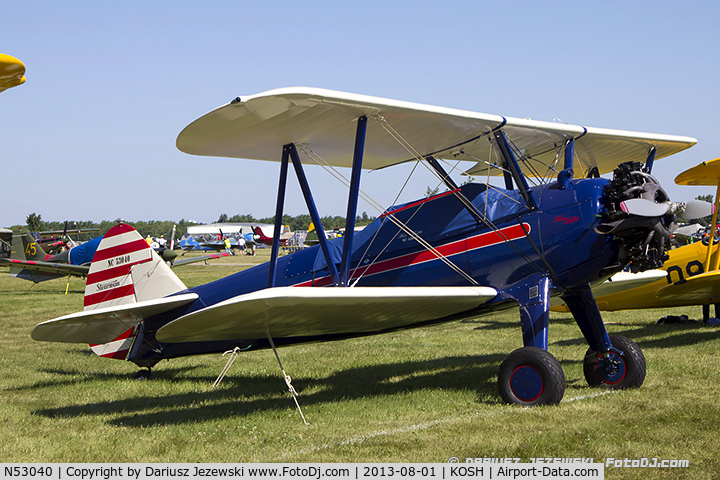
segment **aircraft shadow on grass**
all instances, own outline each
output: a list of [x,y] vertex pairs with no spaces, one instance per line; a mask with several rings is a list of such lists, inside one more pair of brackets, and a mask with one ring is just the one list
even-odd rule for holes
[[[479,403],[497,403],[486,399],[495,397],[497,366],[505,357],[500,354],[451,356],[438,359],[366,366],[342,370],[322,378],[310,376],[294,378],[293,383],[298,392],[301,408],[368,397],[381,398],[428,389],[451,390],[474,390]],[[278,381],[277,375],[264,375],[227,376],[220,388],[158,397],[152,394],[131,398],[36,410],[32,413],[50,418],[110,415],[116,417],[106,422],[111,425],[137,427],[171,425],[249,415],[258,411],[294,411],[290,397]],[[704,328],[699,324],[680,325],[674,335],[657,339],[650,338],[662,331],[655,324],[620,332],[629,335],[646,348],[666,348],[695,345],[720,338],[720,332]],[[86,373],[78,380],[77,372],[43,368],[42,372],[65,378],[41,382],[18,389],[36,390],[99,380],[125,380],[126,374]],[[156,378],[179,384],[191,382],[209,385],[215,378],[207,375],[186,375],[200,366],[164,369]],[[557,345],[581,345],[582,339],[553,342]],[[580,379],[567,379],[567,385],[581,384]],[[562,361],[566,368],[572,364],[579,364],[579,360]],[[308,395],[302,391],[314,391]]]
[[[613,332],[633,339],[636,343],[644,348],[673,348],[687,346],[697,345],[715,340],[720,338],[720,331],[714,328],[709,328],[702,323],[698,322],[667,326],[652,324],[639,327],[634,325],[622,331]],[[580,339],[568,339],[553,342],[553,345],[563,346],[580,345],[585,343]],[[653,338],[658,336],[667,334],[670,331],[672,335],[659,338]]]
[[[31,391],[38,389],[49,388],[54,388],[71,385],[73,386],[88,382],[100,380],[104,381],[121,380],[128,380],[127,374],[121,373],[113,373],[101,372],[93,373],[85,372],[80,374],[76,371],[53,368],[42,368],[37,372],[60,377],[51,380],[43,381],[39,381],[33,384],[7,388],[2,390],[8,392]],[[165,370],[163,377],[167,377],[172,378],[182,373],[200,368],[200,365],[175,368]],[[183,382],[186,378],[187,377],[183,377]]]
[[[295,407],[286,390],[279,385],[277,375],[242,375],[224,379],[220,387],[212,390],[183,393],[159,397],[152,394],[131,398],[36,410],[34,414],[50,418],[111,415],[116,417],[108,421],[110,425],[139,427],[177,424],[249,415],[258,411],[292,411]],[[475,390],[480,402],[488,402],[484,398],[496,397],[496,386],[493,379],[497,374],[497,367],[505,357],[500,354],[453,356],[439,359],[367,366],[339,371],[323,378],[312,377],[297,377],[292,381],[299,394],[298,399],[302,408],[368,397],[380,398],[427,389],[458,390]],[[193,382],[209,385],[216,379],[208,376],[184,376],[175,380],[179,383]],[[34,390],[45,387],[50,388],[59,385],[57,381],[37,384],[26,388]],[[155,379],[178,375],[181,370],[165,369]],[[59,384],[76,384],[83,381],[74,378]],[[49,373],[74,376],[73,372],[53,371]],[[98,377],[85,375],[86,381],[95,381]],[[118,379],[127,377],[110,374]],[[315,392],[303,395],[303,390]]]

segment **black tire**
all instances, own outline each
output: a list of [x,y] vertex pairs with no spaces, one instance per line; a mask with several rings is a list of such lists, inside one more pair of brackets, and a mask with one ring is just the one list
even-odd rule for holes
[[143,370],[139,370],[134,376],[134,379],[139,380],[149,380],[152,378],[152,374],[150,369],[141,369]]
[[565,389],[565,377],[561,366],[557,359],[544,349],[536,347],[523,347],[512,352],[501,364],[498,376],[498,386],[501,397],[507,403],[526,406],[549,405],[558,405],[563,397]]
[[587,382],[590,386],[617,389],[638,388],[643,384],[646,374],[646,362],[640,347],[634,342],[626,337],[618,335],[609,335],[612,346],[623,352],[623,356],[611,353],[612,358],[618,362],[618,372],[608,372],[599,358],[599,354],[590,348],[586,353],[584,361],[584,374]]

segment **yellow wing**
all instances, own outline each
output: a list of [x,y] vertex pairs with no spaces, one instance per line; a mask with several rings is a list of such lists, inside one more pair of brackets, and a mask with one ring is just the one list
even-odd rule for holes
[[665,286],[657,291],[656,296],[659,300],[684,300],[698,303],[698,299],[703,301],[699,303],[706,303],[711,304],[720,303],[720,271],[713,271],[691,277],[680,283]]
[[22,61],[9,55],[4,54],[0,54],[0,92],[5,90],[22,84],[26,81],[26,77],[24,76],[26,69]]

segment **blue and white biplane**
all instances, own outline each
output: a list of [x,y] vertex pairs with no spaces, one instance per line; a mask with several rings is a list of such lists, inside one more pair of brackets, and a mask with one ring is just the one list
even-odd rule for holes
[[243,250],[257,246],[257,236],[253,232],[252,224],[248,223],[215,223],[213,224],[189,226],[186,232],[179,241],[178,245],[184,252],[191,251],[221,251],[227,248],[225,241],[226,238],[230,244],[230,248]]
[[[557,296],[568,306],[590,348],[583,361],[587,383],[612,388],[639,387],[644,381],[646,366],[640,347],[624,336],[608,335],[590,287],[627,267],[636,272],[662,265],[674,226],[669,199],[651,173],[653,162],[693,146],[695,138],[612,130],[505,117],[312,88],[286,88],[235,99],[192,122],[178,135],[177,148],[189,154],[281,162],[271,261],[205,285],[188,288],[150,251],[130,225],[120,224],[107,233],[97,251],[87,282],[84,311],[41,323],[34,328],[32,338],[43,341],[76,342],[106,345],[108,357],[122,358],[148,370],[163,359],[189,355],[363,336],[484,315],[518,306],[524,346],[509,354],[500,367],[498,382],[501,398],[510,403],[523,405],[558,404],[564,395],[565,379],[560,363],[548,352],[549,306]],[[354,233],[362,172],[414,161],[426,163],[448,187],[447,192],[388,208],[374,223]],[[304,168],[320,160],[328,166],[350,168],[346,235],[327,242]],[[319,245],[279,257],[279,240],[287,177],[292,163],[320,240]],[[505,187],[473,183],[457,186],[443,167],[442,159],[474,162],[469,174],[502,176]],[[613,171],[613,179],[599,177]]]

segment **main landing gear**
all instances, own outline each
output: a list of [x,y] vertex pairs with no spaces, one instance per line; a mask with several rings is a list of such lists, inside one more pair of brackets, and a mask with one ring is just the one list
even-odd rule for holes
[[[507,403],[527,406],[556,405],[562,400],[565,389],[565,377],[559,361],[547,351],[549,318],[547,296],[540,295],[540,300],[535,302],[517,295],[520,305],[521,321],[523,329],[523,339],[525,346],[512,352],[501,364],[498,376],[498,386],[502,399]],[[588,384],[593,387],[602,387],[610,389],[622,389],[640,387],[644,381],[646,373],[646,362],[641,350],[632,340],[619,335],[608,335],[589,286],[568,291],[563,297],[590,347],[586,352],[583,364],[584,375]],[[540,282],[540,292],[545,285]]]
[[[506,403],[528,406],[559,404],[563,397],[565,389],[565,377],[559,361],[547,351],[537,347],[523,347],[514,351],[502,362],[498,376],[498,387],[502,398]],[[607,353],[599,354],[591,348],[586,351],[583,367],[584,375],[589,387],[602,387],[615,390],[640,387],[644,381],[646,373],[646,362],[641,350],[631,339],[618,335],[609,335],[612,346]]]

